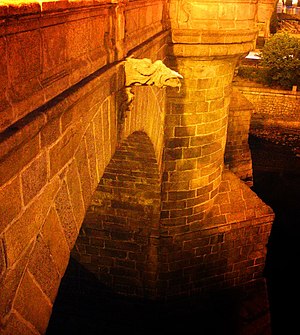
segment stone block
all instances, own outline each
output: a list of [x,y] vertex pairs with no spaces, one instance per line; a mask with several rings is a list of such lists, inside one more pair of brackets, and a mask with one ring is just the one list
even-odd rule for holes
[[110,104],[108,99],[106,99],[103,105],[102,110],[102,115],[103,135],[103,140],[105,144],[104,149],[104,158],[105,166],[107,166],[110,160],[112,155],[111,150],[111,141],[110,126],[111,128],[110,121]]
[[87,155],[89,170],[90,173],[92,190],[94,190],[96,187],[100,179],[100,176],[98,176],[97,162],[96,157],[96,145],[93,126],[91,123],[88,127],[84,138],[86,143]]
[[70,196],[70,200],[72,205],[74,216],[75,216],[78,229],[80,228],[85,215],[85,207],[83,201],[83,199],[81,193],[81,186],[78,172],[75,160],[73,160],[73,161],[70,165],[67,174],[67,181],[68,191]]
[[104,148],[103,135],[102,122],[101,111],[100,107],[96,113],[95,112],[95,117],[93,121],[93,124],[95,136],[95,140],[97,144],[96,147],[96,153],[97,165],[98,175],[99,179],[100,179],[104,171]]
[[223,21],[224,20],[228,20],[233,21],[232,19],[236,17],[236,6],[233,5],[233,6],[220,5],[218,9],[218,15],[219,19]]
[[139,26],[139,10],[138,8],[134,8],[134,9],[127,10],[125,13],[126,28],[126,32],[129,34],[132,34],[133,32],[137,32],[140,27]]
[[88,19],[83,19],[79,21],[71,21],[66,24],[66,36],[67,50],[66,48],[67,56],[67,61],[78,58],[84,54],[89,50],[89,40]]
[[69,256],[70,252],[64,232],[62,227],[60,223],[56,212],[54,208],[51,208],[43,226],[41,230],[41,235],[42,233],[43,240],[47,246],[59,272],[61,277],[62,277],[67,267],[69,260]]
[[1,234],[2,232],[10,223],[17,215],[20,211],[22,206],[21,200],[20,187],[20,181],[18,176],[12,180],[12,182],[6,185],[2,188],[0,190],[0,233]]
[[13,122],[14,116],[13,110],[10,104],[5,96],[5,91],[0,91],[0,131],[3,131]]
[[0,319],[4,318],[7,314],[11,311],[13,302],[15,298],[15,295],[29,260],[29,258],[33,248],[33,242],[30,247],[24,253],[19,261],[14,267],[10,267],[0,278],[0,293],[1,297],[0,310]]
[[56,211],[65,234],[66,239],[68,243],[70,250],[73,248],[75,242],[78,235],[78,230],[73,211],[72,205],[69,196],[67,187],[66,182],[63,182],[62,186],[59,191],[55,199],[55,205]]
[[5,232],[5,242],[7,254],[8,264],[10,266],[14,264],[19,258],[22,253],[30,244],[36,237],[41,227],[44,222],[46,215],[49,209],[55,195],[59,187],[59,181],[55,179],[45,187],[43,191],[30,206],[28,206],[26,210],[18,220],[14,221]]
[[40,154],[35,160],[31,162],[21,174],[22,186],[22,191],[24,204],[27,205],[30,200],[35,197],[40,190],[45,186],[48,180],[47,163],[47,158],[45,152]]
[[39,144],[39,137],[35,135],[35,137],[11,151],[5,158],[0,161],[0,185],[2,185],[9,180],[14,176],[28,164],[38,154],[40,149]]
[[0,129],[5,127],[4,126],[8,123],[8,120],[13,119],[13,118],[12,110],[10,115],[7,111],[8,107],[9,109],[9,104],[5,97],[6,90],[8,85],[8,81],[7,60],[7,56],[6,58],[7,50],[6,41],[4,38],[0,38],[0,88],[1,86],[0,93],[0,112],[1,118]]
[[59,137],[60,135],[60,120],[59,118],[55,118],[53,119],[48,121],[44,128],[41,131],[41,147],[43,148],[46,146],[48,146],[55,142]]
[[43,50],[42,48],[43,56],[43,72],[48,72],[56,68],[65,63],[67,58],[66,51],[67,53],[67,49],[66,24],[61,24],[59,25],[53,25],[41,28],[41,33],[43,44]]
[[8,10],[7,14],[13,16],[13,15],[17,16],[21,15],[20,16],[28,14],[36,14],[40,13],[41,10],[40,5],[37,1],[33,0],[35,1],[31,1],[28,3],[24,1],[22,2],[13,3],[10,1],[8,1]]
[[49,151],[50,163],[50,176],[53,176],[59,171],[73,158],[82,138],[82,134],[77,124],[73,125],[75,126],[69,128],[59,140],[51,147]]
[[81,142],[80,146],[76,154],[75,158],[80,180],[83,199],[84,204],[87,209],[90,203],[92,193],[92,189],[91,180],[88,168],[88,164],[87,155],[85,144],[84,142]]
[[15,85],[19,83],[24,83],[37,76],[41,73],[42,69],[41,64],[41,38],[40,34],[38,30],[34,30],[25,32],[8,36],[7,40],[8,60],[8,70],[10,74],[11,85]]
[[183,115],[181,120],[182,124],[188,125],[192,125],[199,124],[203,122],[204,115],[202,114],[194,114],[190,115]]
[[17,294],[14,304],[15,309],[26,321],[31,323],[41,334],[45,334],[48,324],[49,319],[51,314],[52,308],[51,302],[46,297],[40,289],[30,273],[26,271],[19,288]]
[[34,327],[21,317],[18,313],[14,312],[12,312],[6,322],[6,326],[5,324],[2,329],[0,325],[0,330],[2,335],[38,335],[40,334]]
[[102,14],[104,13],[99,13],[99,15],[94,17],[90,17],[88,24],[89,42],[89,49],[91,50],[102,49],[103,51],[105,41],[104,40],[105,36],[105,32],[107,32],[108,28],[108,19]]
[[188,126],[184,127],[175,127],[175,137],[179,137],[194,136],[196,132],[196,127],[194,126]]
[[25,143],[36,137],[36,136],[40,131],[45,124],[46,120],[43,114],[37,111],[35,111],[21,120],[15,123],[14,126],[8,129],[3,133],[1,137],[0,148],[0,157],[11,154],[15,150],[21,148]]
[[44,241],[41,235],[38,235],[32,255],[28,265],[28,269],[33,276],[35,281],[37,282],[44,293],[48,296],[53,304],[56,296],[60,281],[60,276],[57,269],[56,265],[52,257],[51,258],[50,250],[47,245]]
[[183,148],[182,151],[183,155],[182,156],[183,159],[188,159],[201,157],[202,153],[203,155],[203,151],[202,147],[192,147],[188,148]]

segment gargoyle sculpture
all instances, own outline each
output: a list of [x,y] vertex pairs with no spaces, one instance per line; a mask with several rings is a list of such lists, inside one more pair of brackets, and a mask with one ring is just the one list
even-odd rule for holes
[[153,64],[150,59],[145,58],[141,59],[136,59],[132,57],[128,57],[125,61],[125,74],[126,78],[125,87],[125,92],[126,98],[124,102],[126,104],[125,111],[124,115],[127,111],[131,110],[134,95],[132,91],[132,87],[135,86],[145,85],[150,86],[154,85],[160,88],[168,86],[172,87],[176,87],[180,88],[181,84],[180,79],[184,79],[181,75],[175,71],[168,68],[161,60],[157,60]]
[[137,59],[130,57],[125,60],[126,87],[133,85],[154,85],[161,88],[167,86],[176,87],[180,87],[181,85],[180,79],[184,79],[181,75],[175,71],[168,68],[161,60],[157,60],[153,64],[150,59],[145,58],[141,59]]
[[126,116],[126,113],[132,109],[132,103],[134,98],[134,94],[132,90],[132,86],[139,86],[143,85],[152,86],[156,86],[160,88],[169,86],[174,87],[180,88],[181,84],[180,79],[184,79],[181,75],[175,71],[168,68],[161,60],[157,60],[153,64],[150,59],[145,58],[141,59],[136,59],[132,57],[128,57],[124,62],[125,72],[125,88],[119,94],[120,103],[119,108],[119,123],[121,127]]

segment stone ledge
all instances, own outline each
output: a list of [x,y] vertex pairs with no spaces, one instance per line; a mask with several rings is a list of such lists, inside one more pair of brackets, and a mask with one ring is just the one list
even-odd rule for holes
[[66,10],[71,9],[81,9],[84,7],[88,7],[97,6],[105,4],[112,4],[112,2],[103,0],[83,0],[79,1],[71,0],[67,1],[53,0],[21,0],[17,1],[11,0],[9,1],[5,0],[0,2],[0,18],[7,17],[31,15],[35,14],[39,14],[49,12]]
[[246,42],[248,43],[225,44],[193,44],[186,43],[186,44],[180,43],[168,46],[170,49],[169,54],[172,54],[177,57],[198,57],[203,59],[222,58],[239,57],[242,55],[247,55],[248,52],[254,48],[254,42]]
[[257,34],[258,30],[247,30],[249,29],[242,30],[232,29],[220,30],[222,29],[216,30],[211,29],[207,31],[201,29],[172,29],[172,38],[174,43],[207,44],[230,44],[252,42],[256,39]]

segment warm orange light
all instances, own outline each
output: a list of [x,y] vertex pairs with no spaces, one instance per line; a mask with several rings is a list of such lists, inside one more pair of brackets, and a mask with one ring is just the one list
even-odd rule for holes
[[[37,3],[41,4],[47,2],[55,2],[66,1],[64,0],[1,0],[0,3],[2,5],[15,5],[13,4],[19,5],[29,3]],[[77,2],[90,1],[92,0],[68,0],[68,2]]]

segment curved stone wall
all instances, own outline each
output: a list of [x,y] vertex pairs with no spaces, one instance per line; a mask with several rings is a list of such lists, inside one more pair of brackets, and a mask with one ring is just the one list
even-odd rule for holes
[[157,296],[158,247],[159,235],[160,205],[160,175],[152,143],[147,135],[143,132],[134,132],[119,145],[110,162],[105,169],[104,173],[92,197],[91,203],[88,209],[78,238],[71,255],[80,264],[88,271],[96,276],[100,284],[112,289],[116,293],[124,294],[128,296],[135,296],[153,298]]
[[[124,88],[125,79],[123,62],[118,64],[99,73],[72,87],[47,104],[28,115],[1,134],[0,158],[0,239],[1,255],[0,282],[1,302],[0,306],[1,330],[4,334],[45,333],[53,304],[60,282],[68,263],[70,251],[73,247],[93,193],[122,136],[137,130],[148,131],[154,143],[155,156],[161,161],[163,133],[163,109],[157,104],[157,99],[164,99],[163,92],[157,94],[154,89],[142,92],[145,102],[140,102],[144,107],[145,118],[134,108],[124,123],[119,118],[120,101],[118,97]],[[166,42],[164,35],[154,39],[147,52],[155,59],[157,55],[162,56]]]

